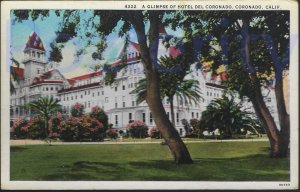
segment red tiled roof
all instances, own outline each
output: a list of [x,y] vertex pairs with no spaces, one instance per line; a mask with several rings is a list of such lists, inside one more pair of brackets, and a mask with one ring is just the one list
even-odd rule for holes
[[173,47],[175,46],[170,46],[169,49],[169,54],[174,58],[175,58],[181,54],[180,49]]
[[45,51],[43,44],[39,36],[34,32],[32,32],[32,33],[29,37],[24,49],[25,50],[31,48],[40,50]]
[[58,91],[58,93],[62,93],[71,91],[83,89],[91,87],[98,86],[100,82],[95,82],[97,83],[92,83],[80,86],[72,87],[64,89]]
[[159,33],[162,34],[167,34],[167,33],[164,26],[160,23],[159,24]]
[[206,85],[213,87],[224,89],[225,87],[225,86],[213,83],[206,83]]
[[13,69],[16,75],[20,78],[24,78],[24,69],[22,68],[17,67],[13,67]]
[[227,74],[226,71],[223,71],[220,75],[222,81],[226,81],[228,77],[227,78]]
[[32,83],[31,85],[43,84],[52,83],[59,83],[59,84],[64,82],[60,80],[43,80],[41,81],[37,81]]
[[120,64],[124,61],[125,62],[130,62],[139,60],[140,58],[138,55],[137,57],[129,58],[124,59],[126,60],[121,60],[121,59],[117,61],[115,61],[115,62],[110,64],[110,66],[114,67],[115,66],[119,65]]
[[139,44],[131,41],[129,41],[130,45],[131,43],[137,51],[140,52],[140,49]]
[[68,82],[72,85],[77,81],[72,79],[67,79]]
[[98,71],[100,72],[96,72],[92,73],[79,76],[69,79],[70,80],[80,80],[87,79],[93,77],[102,75],[102,71]]

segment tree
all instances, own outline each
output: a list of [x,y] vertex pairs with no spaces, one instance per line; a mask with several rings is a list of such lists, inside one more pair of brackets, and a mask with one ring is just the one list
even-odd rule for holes
[[43,117],[45,122],[45,128],[44,133],[47,138],[48,135],[49,124],[48,123],[51,116],[52,115],[60,109],[59,101],[50,97],[40,97],[37,101],[29,103],[30,108],[32,112],[35,112]]
[[[184,58],[180,56],[174,58],[171,56],[164,56],[160,58],[159,64],[162,69],[159,72],[159,76],[160,82],[159,87],[160,91],[161,99],[167,98],[170,103],[171,121],[174,127],[175,125],[174,98],[175,96],[185,103],[190,104],[194,103],[198,103],[200,98],[201,98],[200,94],[200,89],[197,81],[192,79],[184,80],[185,76],[189,73],[189,66],[184,66]],[[137,87],[130,93],[137,93],[137,102],[140,103],[146,100],[147,92],[146,86],[147,82],[145,78],[140,80]]]
[[[228,79],[225,83],[229,90],[238,92],[241,98],[247,97],[252,103],[258,117],[265,128],[270,142],[270,155],[273,157],[286,157],[288,154],[288,150],[290,134],[290,120],[286,108],[283,93],[283,72],[288,69],[289,63],[289,43],[290,39],[289,30],[289,12],[285,11],[272,12],[268,11],[251,11],[247,12],[235,11],[221,12],[215,11],[203,12],[199,13],[190,11],[183,12],[176,12],[169,22],[174,26],[183,25],[187,25],[187,21],[174,20],[173,18],[177,18],[177,14],[185,14],[186,20],[193,21],[194,33],[194,38],[198,43],[198,52],[200,57],[200,61],[214,60],[212,67],[215,71],[221,65],[225,65],[227,69]],[[272,74],[274,75],[273,79],[276,80],[275,91],[280,127],[277,127],[273,118],[264,101],[261,91],[262,87],[267,87]]]
[[[159,36],[159,26],[162,22],[165,12],[161,11],[145,11],[141,10],[133,11],[118,11],[94,10],[91,18],[89,19],[80,15],[89,11],[84,10],[64,10],[60,11],[55,11],[56,15],[63,18],[62,27],[58,33],[56,41],[61,43],[69,40],[76,36],[80,36],[83,30],[76,30],[82,27],[82,23],[86,24],[85,36],[90,36],[87,39],[87,44],[90,45],[95,42],[99,45],[104,44],[100,42],[105,42],[105,37],[111,33],[115,29],[118,24],[122,24],[118,31],[121,36],[125,34],[128,30],[133,29],[136,34],[138,40],[141,56],[141,60],[143,64],[146,78],[147,80],[147,92],[146,101],[153,115],[156,124],[160,129],[161,133],[169,147],[176,163],[192,163],[192,160],[188,151],[185,145],[182,141],[177,131],[168,119],[160,98],[159,79],[157,59]],[[31,11],[27,10],[15,10],[13,13],[17,21],[28,19],[36,20],[39,16],[46,17],[49,15],[49,10],[35,10]],[[185,53],[187,58],[191,58],[186,63],[187,65],[191,63],[193,58],[192,44],[191,40],[184,43]],[[106,47],[104,46],[96,46],[100,55]],[[146,32],[145,22],[149,23],[149,31]],[[92,31],[94,35],[90,35]],[[187,35],[191,35],[191,33],[187,33]]]
[[258,134],[259,125],[258,125],[256,120],[252,117],[250,112],[242,109],[242,103],[236,103],[233,97],[229,98],[229,97],[223,95],[223,97],[214,100],[208,105],[206,110],[202,112],[201,126],[206,128],[210,131],[215,131],[213,130],[219,129],[222,136],[229,138],[232,138],[232,134],[242,134],[243,130],[247,131],[248,130],[254,133]]

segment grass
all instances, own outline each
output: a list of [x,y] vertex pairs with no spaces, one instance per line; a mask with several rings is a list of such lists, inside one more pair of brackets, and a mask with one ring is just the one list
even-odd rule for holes
[[11,180],[54,180],[58,181],[79,180],[99,180],[126,181],[139,180],[168,181],[289,181],[289,159],[274,159],[268,157],[268,142],[225,142],[223,143],[190,143],[186,144],[195,163],[187,165],[177,165],[173,163],[171,155],[167,146],[158,144],[127,144],[113,145],[115,144],[99,145],[94,144],[86,145],[35,145],[11,146]]

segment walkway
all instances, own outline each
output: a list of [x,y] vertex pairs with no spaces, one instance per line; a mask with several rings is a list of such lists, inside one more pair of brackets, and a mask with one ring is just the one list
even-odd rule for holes
[[[69,142],[55,141],[50,143],[52,144],[50,145],[65,145],[84,144],[159,144],[162,142],[160,141],[143,141],[130,142],[114,141],[94,142]],[[205,140],[185,141],[183,142],[186,143],[195,143],[222,142],[247,142],[268,141],[268,139],[266,138],[259,138],[257,139],[241,139],[221,140],[211,140],[213,139]],[[19,145],[41,145],[50,144],[42,140],[10,140],[10,145],[14,145],[12,146]]]

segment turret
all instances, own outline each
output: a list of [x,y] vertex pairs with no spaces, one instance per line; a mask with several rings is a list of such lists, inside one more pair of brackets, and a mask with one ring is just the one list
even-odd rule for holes
[[26,81],[26,82],[30,83],[35,76],[37,75],[45,72],[45,67],[47,63],[46,61],[45,50],[42,42],[39,36],[34,32],[32,32],[32,33],[29,37],[24,49],[23,54],[24,52],[24,58],[22,62],[23,62],[25,71],[24,77]]

